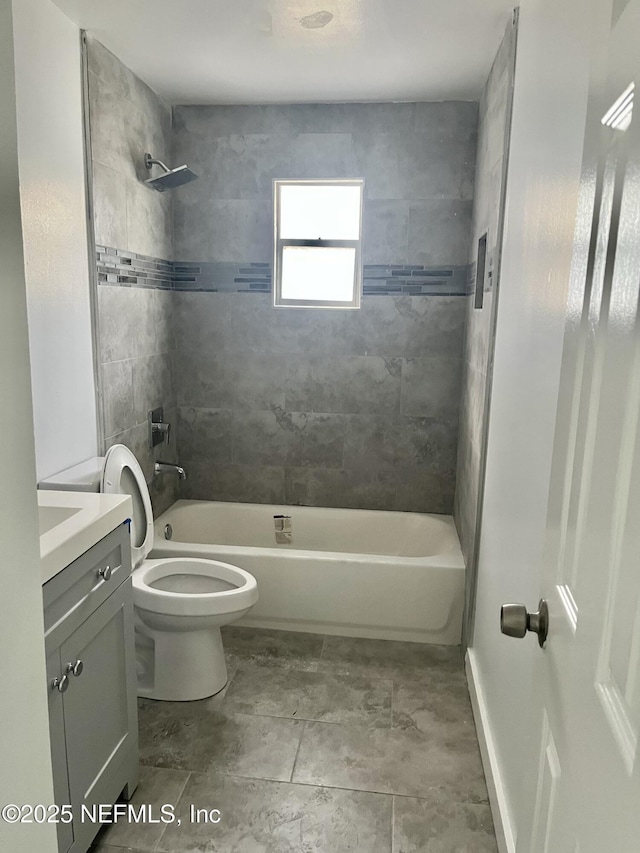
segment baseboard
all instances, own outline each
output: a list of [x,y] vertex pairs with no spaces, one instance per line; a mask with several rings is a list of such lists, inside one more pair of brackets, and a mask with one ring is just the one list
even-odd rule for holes
[[466,671],[473,713],[477,731],[482,761],[486,779],[499,853],[516,853],[516,839],[505,793],[504,787],[488,717],[487,708],[475,655],[473,649],[468,649],[465,662]]

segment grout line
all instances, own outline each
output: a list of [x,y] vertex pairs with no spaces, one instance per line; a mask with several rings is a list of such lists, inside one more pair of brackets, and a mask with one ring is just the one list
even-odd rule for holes
[[[334,785],[327,783],[269,779],[264,777],[249,776],[236,773],[228,773],[222,775],[226,777],[256,781],[268,782],[276,784],[289,784],[312,788],[325,788],[337,791],[343,791],[349,793],[355,792],[387,797],[399,796],[387,791],[381,791],[359,788],[350,788],[343,785]],[[414,799],[426,799],[435,802],[436,798],[420,798],[413,795],[399,795]],[[441,798],[437,801],[450,802],[459,802]],[[485,805],[483,802],[476,805]]]
[[[283,784],[291,784],[315,788],[326,788],[348,792],[354,792],[374,794],[378,796],[383,796],[407,799],[413,799],[433,803],[452,803],[482,808],[490,808],[488,801],[479,802],[457,797],[437,795],[431,796],[422,796],[418,794],[410,793],[399,793],[387,791],[354,787],[346,787],[343,785],[337,785],[325,782],[320,782],[292,781],[288,782],[284,781]],[[262,781],[277,782],[279,780],[266,779],[258,777],[244,776],[237,774],[224,774],[236,778],[243,778],[258,781]]]
[[224,712],[230,716],[240,716],[259,717],[262,719],[269,719],[288,720],[294,722],[298,721],[304,723],[311,722],[331,726],[341,726],[345,728],[354,728],[364,729],[372,731],[391,731],[390,725],[373,725],[366,722],[346,722],[338,720],[328,720],[311,717],[294,716],[274,713],[264,714],[258,713],[254,711],[240,710],[234,709],[231,705],[224,708]]
[[295,770],[302,742],[303,737],[306,729],[307,721],[302,721],[302,728],[292,767],[289,781],[293,783],[293,777]]
[[325,634],[323,637],[323,640],[321,649],[318,661],[319,662],[323,660],[325,649],[327,643],[328,635]]
[[[187,776],[182,787],[173,804],[177,811],[177,806],[180,800],[184,794],[187,785],[194,771],[187,771]],[[163,828],[154,846],[154,851],[157,851],[161,843],[165,833],[171,824],[166,824]],[[169,769],[168,767],[163,769]]]
[[395,838],[395,833],[394,831],[395,827],[396,797],[395,793],[392,797],[391,822],[391,853],[396,853]]

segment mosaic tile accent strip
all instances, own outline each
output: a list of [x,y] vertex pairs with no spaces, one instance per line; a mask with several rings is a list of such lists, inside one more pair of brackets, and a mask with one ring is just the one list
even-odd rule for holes
[[224,292],[249,292],[270,293],[272,280],[271,264],[247,262],[236,263],[218,262],[184,262],[176,261],[174,267],[174,285],[176,290]]
[[128,287],[142,287],[169,290],[174,289],[174,262],[114,248],[96,246],[98,285],[112,285]]
[[420,295],[465,295],[467,286],[468,272],[468,265],[447,267],[428,267],[416,265],[363,265],[363,295],[393,295],[397,294]]
[[[188,262],[164,260],[108,247],[97,247],[98,284],[105,285],[170,289],[179,291],[269,293],[272,289],[272,269],[270,263]],[[435,267],[392,264],[388,265],[365,265],[363,269],[363,296],[404,294],[411,295],[465,295],[469,285],[469,266]]]

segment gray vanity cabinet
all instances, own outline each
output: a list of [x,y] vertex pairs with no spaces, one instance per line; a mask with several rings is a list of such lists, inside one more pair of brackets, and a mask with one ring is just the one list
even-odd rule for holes
[[137,783],[137,733],[136,688],[130,553],[128,527],[122,525],[50,581],[44,588],[50,726],[55,798],[58,805],[71,804],[73,812],[73,824],[58,824],[59,853],[85,853],[101,825],[85,816],[95,806],[113,804],[122,792],[129,798]]

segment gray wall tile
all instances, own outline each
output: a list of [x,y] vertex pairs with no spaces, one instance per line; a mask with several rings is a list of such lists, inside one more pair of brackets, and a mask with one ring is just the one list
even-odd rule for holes
[[132,363],[133,381],[134,409],[133,415],[136,423],[141,423],[146,420],[148,411],[159,406],[175,407],[175,398],[172,383],[171,358],[169,354],[163,354],[142,357],[134,359]]
[[[88,38],[90,121],[93,176],[94,229],[97,244],[167,259],[173,259],[172,199],[145,186],[144,181],[149,175],[143,164],[145,151],[164,161],[170,160],[171,138],[171,111],[150,89],[96,40]],[[177,478],[169,475],[153,479],[153,460],[161,457],[170,462],[176,456],[175,435],[171,446],[160,445],[152,452],[147,445],[146,410],[162,404],[165,409],[165,419],[171,419],[175,430],[177,426],[177,413],[172,385],[172,351],[174,343],[171,294],[154,290],[100,285],[98,291],[99,333],[106,444],[123,443],[130,447],[140,461],[148,481],[155,513],[160,513],[176,500],[178,492]]]
[[418,358],[431,355],[445,357],[462,357],[466,311],[465,299],[460,297],[402,295],[364,299],[360,311],[345,320],[340,338],[342,346],[349,353],[372,356]]
[[[458,405],[465,299],[458,297],[378,297],[367,300],[361,312],[279,311],[271,307],[269,297],[238,294],[177,294],[177,341],[175,385],[181,408],[180,435],[182,461],[196,467],[196,481],[184,485],[184,495],[212,498],[223,493],[268,502],[273,494],[273,468],[286,471],[287,500],[305,503],[329,502],[334,505],[397,508],[427,511],[451,511],[456,450]],[[210,468],[234,461],[225,475],[235,486],[214,486]],[[253,484],[240,474],[247,470],[271,473]],[[233,349],[234,342],[253,347],[249,350]],[[270,494],[257,497],[262,482]],[[403,352],[423,356],[405,360]],[[438,486],[444,489],[442,497],[434,495]],[[280,345],[282,353],[266,349]],[[376,354],[363,355],[371,347]]]
[[478,102],[445,101],[436,103],[416,103],[414,113],[414,129],[418,132],[439,132],[449,138],[473,140],[477,134],[478,126]]
[[[424,263],[418,258],[437,257],[436,263],[466,263],[476,155],[477,104],[463,102],[448,102],[428,104],[308,105],[261,107],[174,107],[174,159],[190,164],[202,177],[175,196],[175,256],[185,260],[270,260],[272,253],[272,179],[336,178],[363,177],[365,181],[365,263]],[[413,248],[409,238],[409,201],[441,201],[426,211],[414,210]],[[463,252],[457,252],[459,233],[466,228]],[[443,231],[451,227],[456,235],[443,244]],[[467,202],[467,206],[447,206],[444,202]],[[425,228],[425,214],[435,227]],[[452,249],[461,260],[445,256]]]
[[[493,276],[486,275],[484,287],[484,304],[482,309],[474,309],[474,296],[467,297],[467,314],[463,377],[461,395],[461,414],[455,502],[455,517],[463,552],[468,564],[473,560],[473,545],[475,532],[480,474],[484,400],[488,372],[489,338],[495,304],[493,297]],[[491,260],[497,256],[496,248],[498,237],[503,170],[507,149],[505,134],[514,69],[515,45],[515,31],[511,23],[507,27],[481,98],[476,173],[476,189],[474,199],[469,261],[475,262],[478,238],[487,233],[487,254],[491,273]]]
[[370,471],[392,471],[396,463],[396,443],[398,428],[398,419],[392,415],[374,414],[365,415],[349,415],[346,420],[344,447],[344,467],[351,470]]
[[213,463],[207,458],[195,457],[184,460],[189,476],[182,484],[181,496],[188,499],[218,500],[223,501],[284,504],[285,500],[284,485],[284,468],[279,466],[255,466],[234,464],[220,465]]
[[132,368],[132,360],[107,363],[102,365],[102,383],[104,398],[105,435],[108,437],[129,429],[134,422],[134,406]]
[[179,405],[200,408],[227,408],[243,410],[263,410],[274,406],[285,407],[285,384],[282,377],[286,375],[289,368],[287,359],[279,354],[236,351],[220,353],[209,353],[197,351],[179,350],[176,357],[176,386]]
[[232,410],[216,409],[203,409],[180,407],[179,412],[178,430],[181,458],[188,459],[201,455],[209,459],[216,464],[232,463],[233,459],[233,441],[234,429],[233,414]]
[[93,165],[94,226],[96,243],[103,246],[126,247],[128,243],[127,230],[126,187],[120,174],[112,168],[103,164],[96,160]]
[[292,365],[286,395],[286,405],[289,410],[352,413],[396,411],[399,403],[402,360],[398,358],[389,358],[358,356],[330,357],[312,357]]
[[404,362],[402,374],[402,392],[401,411],[405,415],[433,418],[449,418],[457,421],[460,404],[461,378],[462,363],[460,359],[450,358],[425,358],[423,359],[409,359]]
[[[420,105],[411,103],[373,103],[369,104],[308,104],[261,106],[178,106],[174,108],[174,126],[178,135],[199,136],[202,140],[233,135],[260,134],[272,134],[289,135],[297,133],[351,133],[359,130],[363,132],[410,132],[420,128],[414,118],[416,108],[424,106],[427,112],[434,116],[433,121],[446,113],[440,103]],[[459,109],[466,113],[470,107],[462,102],[444,102],[452,105],[451,109],[454,113]],[[472,104],[476,111],[478,105]]]
[[249,259],[260,262],[270,258],[272,254],[273,226],[272,202],[265,200],[221,199],[211,197],[197,181],[184,187],[181,191],[179,203],[174,202],[174,237],[177,257],[181,260],[226,261],[237,261],[241,259]]
[[436,474],[423,470],[405,470],[399,477],[396,499],[396,508],[401,511],[416,511],[451,514],[454,506],[455,476],[453,472],[449,475],[443,474]]
[[390,258],[408,258],[409,220],[409,203],[403,199],[368,199],[363,211],[363,264],[386,264],[390,262]]
[[[149,474],[158,453],[180,458],[190,475],[180,491],[184,497],[272,502],[450,511],[452,458],[455,451],[465,308],[464,297],[366,296],[360,312],[273,309],[270,294],[218,293],[176,293],[101,285],[98,291],[107,432],[137,446]],[[89,55],[97,243],[161,258],[207,263],[271,262],[273,226],[272,179],[365,177],[364,262],[368,264],[418,264],[460,266],[468,262],[477,130],[477,104],[459,102],[436,104],[351,104],[256,107],[178,107],[171,111],[137,78],[95,40],[90,40]],[[142,157],[146,149],[162,159],[188,163],[201,178],[174,194],[160,194],[146,188]],[[144,445],[146,408],[162,403],[173,418],[175,445],[151,452]],[[167,476],[152,482],[155,508],[165,507],[176,493],[177,482]]]
[[[376,506],[409,508],[412,494],[421,510],[451,508],[451,475],[457,435],[457,407],[465,316],[465,298],[432,297],[365,297],[361,311],[274,310],[268,295],[194,293],[176,295],[176,386],[181,405],[234,411],[233,459],[241,468],[232,471],[286,469],[288,499],[296,502]],[[188,162],[203,177],[174,196],[175,249],[177,259],[206,262],[271,261],[272,249],[272,182],[273,178],[365,177],[364,263],[463,266],[468,262],[477,128],[477,103],[305,105],[268,107],[178,107],[174,109],[174,159]],[[419,468],[422,480],[397,498],[406,468]],[[198,437],[188,452],[206,457],[203,436]],[[434,497],[439,475],[447,489],[445,497]],[[230,492],[249,494],[245,486]]]
[[169,260],[173,254],[172,244],[173,238],[172,207],[172,196],[168,193],[160,193],[148,187],[137,178],[126,180],[126,204],[127,242],[125,248],[135,252]]
[[409,226],[407,263],[412,264],[437,265],[454,265],[466,263],[469,251],[469,239],[472,209],[472,202],[468,200],[446,199],[414,201],[409,206]]
[[299,467],[287,467],[285,471],[285,486],[286,500],[287,504],[370,509],[387,509],[393,506],[395,502],[396,480],[393,472],[367,472],[343,469]]
[[441,198],[469,200],[473,198],[473,180],[475,164],[475,139],[462,139],[440,133],[364,133],[354,135],[354,154],[358,172],[366,177],[368,198],[373,199],[418,199]]

